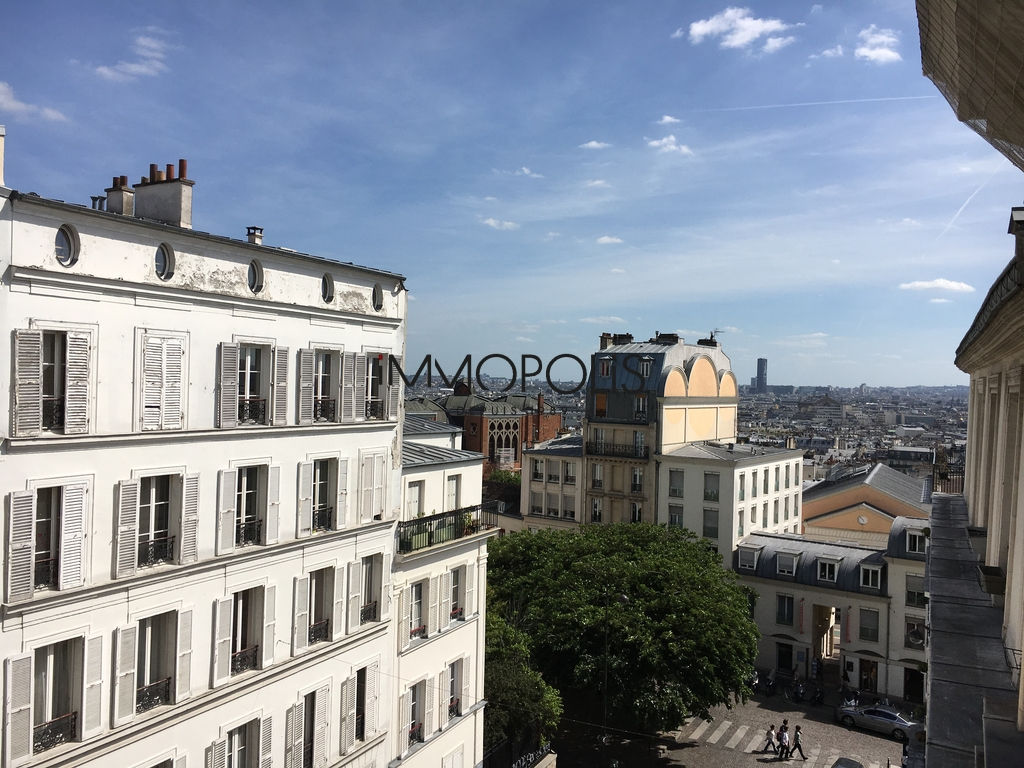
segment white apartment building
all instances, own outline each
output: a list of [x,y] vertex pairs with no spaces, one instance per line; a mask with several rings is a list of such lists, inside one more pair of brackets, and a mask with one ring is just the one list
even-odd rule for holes
[[[0,346],[0,394],[12,407],[0,424],[0,492],[4,500],[4,605],[0,636],[5,665],[3,766],[166,768],[255,768],[398,765],[408,751],[394,624],[403,604],[392,600],[392,564],[402,503],[400,386],[388,383],[388,357],[403,354],[407,312],[402,276],[264,245],[259,227],[240,240],[191,231],[192,187],[183,161],[130,186],[118,176],[101,202],[89,208],[0,188],[0,315],[8,340]],[[479,700],[484,667],[474,658],[459,682],[470,681],[467,699]],[[430,556],[438,573],[475,562],[467,552],[450,568],[444,551]],[[482,642],[469,631],[468,653],[449,642],[444,660],[475,653]],[[471,718],[476,759],[483,720]],[[428,672],[442,685],[442,662]],[[485,571],[479,563],[480,604]]]
[[583,458],[583,439],[581,434],[570,434],[539,443],[523,450],[523,468],[520,499],[521,526],[516,526],[514,521],[507,524],[512,531],[520,527],[534,530],[542,528],[575,529],[581,521],[584,507]]

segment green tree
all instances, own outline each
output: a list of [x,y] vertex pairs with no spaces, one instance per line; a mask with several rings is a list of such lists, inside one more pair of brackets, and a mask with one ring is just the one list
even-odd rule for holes
[[751,693],[747,683],[756,658],[759,633],[750,616],[748,593],[737,584],[734,573],[722,568],[719,555],[687,531],[642,524],[584,526],[579,532],[547,531],[511,535],[490,541],[488,588],[489,611],[503,612],[511,624],[526,635],[532,657],[545,680],[559,690],[571,711],[599,723],[606,714],[617,726],[650,729],[675,728],[688,714],[707,716],[710,708],[720,704],[729,705]]

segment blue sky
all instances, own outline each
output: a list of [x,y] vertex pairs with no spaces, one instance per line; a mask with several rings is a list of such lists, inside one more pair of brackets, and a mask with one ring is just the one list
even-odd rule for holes
[[689,342],[716,327],[741,383],[754,374],[756,357],[768,357],[770,383],[899,385],[967,383],[951,360],[991,282],[1013,255],[1005,222],[1020,197],[1019,172],[956,118],[922,71],[913,1],[824,3],[630,2],[383,2],[190,2],[20,3],[4,8],[4,66],[0,72],[0,123],[7,124],[6,186],[85,204],[121,173],[136,181],[149,167],[186,157],[195,186],[194,228],[243,238],[247,224],[265,227],[265,242],[407,274],[410,293],[409,358],[431,353],[450,368],[466,354],[591,354],[602,331],[681,331]]

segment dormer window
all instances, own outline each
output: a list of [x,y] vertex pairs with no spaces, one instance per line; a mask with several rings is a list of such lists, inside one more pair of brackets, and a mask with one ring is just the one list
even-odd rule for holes
[[878,566],[861,566],[861,587],[876,590],[880,589],[880,584],[881,568]]
[[835,583],[837,579],[838,561],[825,559],[818,559],[818,581]]
[[758,550],[753,548],[745,547],[738,547],[738,564],[740,569],[749,570],[755,570],[758,557]]
[[645,356],[641,358],[639,369],[639,373],[642,378],[647,379],[650,375],[653,358],[649,356]]
[[599,375],[604,377],[611,376],[612,358],[609,356],[605,356],[599,359]]
[[791,576],[795,574],[797,555],[789,553],[779,553],[776,558],[777,566],[777,575]]
[[908,553],[919,554],[925,554],[926,548],[926,539],[922,531],[918,530],[914,531],[907,530],[907,549]]

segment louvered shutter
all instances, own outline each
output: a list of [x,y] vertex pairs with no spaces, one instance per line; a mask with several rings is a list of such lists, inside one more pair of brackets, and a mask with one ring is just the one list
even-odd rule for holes
[[214,741],[207,749],[206,753],[205,768],[227,768],[227,738],[222,738]]
[[398,753],[401,755],[408,751],[410,744],[410,740],[409,733],[415,724],[412,721],[411,696],[408,690],[405,693],[401,694],[399,702],[399,710],[401,721],[400,725],[396,730],[398,738]]
[[381,583],[380,598],[380,617],[381,621],[385,621],[390,618],[391,598],[391,571],[392,555],[386,553],[382,559]]
[[425,702],[423,718],[423,734],[425,740],[435,730],[434,723],[435,690],[428,679],[423,684]]
[[285,768],[303,768],[304,728],[304,699],[300,698],[296,704],[286,710],[285,729]]
[[298,488],[296,532],[298,537],[310,536],[312,529],[313,477],[314,462],[301,462],[298,467]]
[[373,489],[374,485],[373,468],[374,459],[373,455],[364,455],[361,460],[359,483],[360,493],[360,522],[367,522],[371,520],[373,515]]
[[[389,365],[385,375],[390,377],[390,383],[387,389],[387,419],[394,421],[400,420],[400,412],[402,400],[401,395],[402,380],[399,374]],[[391,356],[399,368],[401,367],[401,358],[397,356]]]
[[360,625],[361,593],[360,592],[362,583],[361,576],[361,560],[356,560],[348,563],[348,581],[349,593],[348,628],[349,634],[359,629]]
[[261,668],[266,668],[273,663],[275,655],[276,596],[276,589],[274,585],[269,585],[264,588],[264,601],[262,646],[262,661]]
[[136,705],[136,672],[138,625],[132,625],[119,628],[115,630],[114,672],[112,676],[114,688],[113,726],[119,726],[129,722],[134,718]]
[[82,710],[83,714],[82,735],[83,739],[90,737],[100,731],[102,726],[103,692],[103,636],[97,635],[85,639],[85,657],[83,667]]
[[163,339],[146,335],[143,340],[142,361],[142,403],[141,426],[142,430],[157,430],[161,428],[162,422],[164,375],[164,350]]
[[442,629],[448,627],[451,622],[451,611],[452,607],[451,594],[451,580],[452,576],[451,571],[447,570],[442,575],[440,579],[440,590],[439,625]]
[[238,410],[239,344],[220,343],[220,363],[218,389],[218,428],[233,428],[237,426]]
[[343,637],[345,630],[345,607],[346,603],[345,582],[346,569],[341,567],[335,567],[332,599],[333,603],[332,608],[331,624],[332,640],[337,641]]
[[328,684],[317,689],[314,699],[315,705],[313,736],[313,768],[321,768],[327,765],[328,759],[328,715],[330,700],[330,685]]
[[260,768],[273,768],[272,737],[272,717],[268,716],[261,719],[260,724],[259,755],[260,753]]
[[289,349],[285,347],[276,347],[274,354],[274,406],[273,425],[280,426],[287,424],[287,393],[288,371],[288,357]]
[[217,555],[223,555],[234,551],[235,540],[237,492],[238,475],[237,470],[221,470],[218,475],[219,494],[218,498],[216,551]]
[[437,633],[439,624],[438,614],[439,602],[439,580],[437,576],[430,578],[429,582],[428,591],[429,606],[427,620],[427,625],[428,637],[432,637]]
[[179,338],[166,338],[164,342],[164,381],[161,425],[162,429],[181,429],[183,425],[183,387],[184,347],[183,340]]
[[65,404],[64,435],[88,433],[89,399],[89,387],[90,339],[88,334],[69,331],[66,335]]
[[342,358],[341,407],[342,421],[348,423],[355,420],[355,353],[343,353]]
[[115,534],[115,578],[123,578],[132,576],[136,573],[138,549],[138,523],[141,482],[137,479],[120,481],[118,488],[117,524]]
[[280,465],[272,465],[268,468],[267,501],[266,518],[264,528],[264,543],[268,545],[275,544],[279,541],[280,514],[280,484],[281,469]]
[[385,511],[385,455],[383,453],[374,455],[373,494],[373,503],[372,512],[375,519],[383,519]]
[[7,567],[7,600],[11,603],[25,601],[31,599],[34,593],[34,527],[36,500],[36,491],[27,490],[11,492],[7,528],[9,537]]
[[178,611],[175,680],[175,693],[174,702],[179,703],[189,698],[191,690],[192,636],[193,611],[190,609]]
[[469,563],[465,568],[465,607],[464,614],[467,619],[471,616],[476,613],[475,594],[475,583],[476,567],[475,563]]
[[460,672],[462,685],[461,712],[467,714],[472,703],[474,703],[473,696],[473,682],[470,659],[470,656],[464,656],[462,660],[461,668]]
[[342,682],[341,695],[341,722],[340,733],[341,739],[340,750],[343,755],[354,746],[355,738],[356,698],[357,679],[355,675]]
[[186,564],[198,562],[199,494],[200,483],[198,474],[186,474],[183,481],[182,508],[182,515],[180,529],[179,555],[179,564]]
[[366,355],[356,353],[354,363],[354,397],[355,401],[354,414],[356,420],[364,420],[366,417],[367,395],[367,359]]
[[344,458],[337,461],[337,501],[335,517],[335,524],[336,530],[347,526],[348,502],[348,459]]
[[298,576],[294,578],[293,593],[293,623],[292,654],[295,655],[308,647],[308,641],[310,617],[309,610],[309,600],[310,580],[308,576]]
[[33,653],[10,656],[5,661],[5,683],[4,732],[5,755],[11,766],[19,766],[29,761],[32,757],[33,735]]
[[227,681],[230,677],[231,671],[231,641],[233,610],[233,597],[217,598],[214,603],[212,687],[216,687]]
[[298,351],[299,357],[298,390],[298,425],[309,425],[313,423],[314,374],[315,356],[314,349],[301,349]]
[[403,586],[399,594],[400,612],[399,616],[401,620],[398,629],[398,645],[399,651],[409,646],[411,638],[412,620],[412,603],[411,586]]
[[42,428],[42,332],[35,330],[16,330],[14,336],[15,379],[14,384],[14,415],[12,430],[16,436],[24,437],[38,434]]
[[450,668],[446,667],[437,677],[438,705],[438,730],[443,730],[448,722],[449,706],[449,694],[450,686],[449,684]]
[[84,584],[84,537],[86,494],[86,484],[76,484],[63,487],[61,497],[61,522],[60,559],[58,564],[59,588],[66,589],[78,587]]

